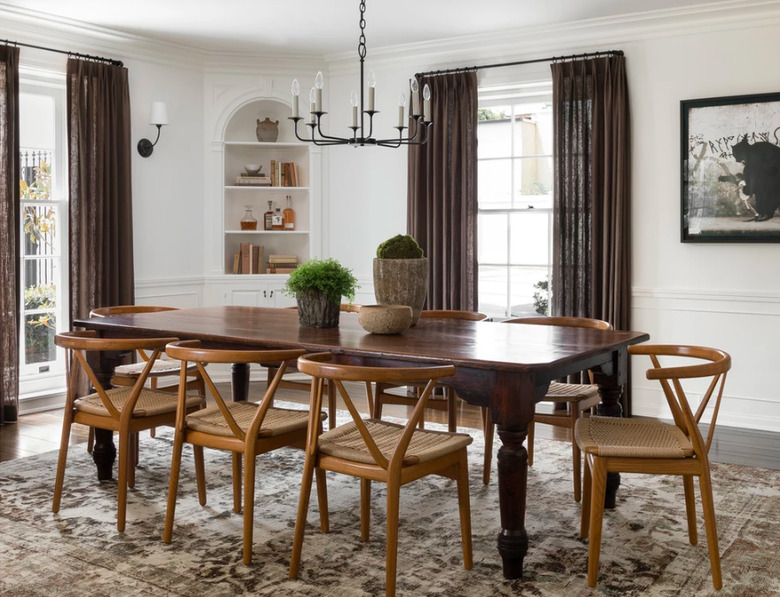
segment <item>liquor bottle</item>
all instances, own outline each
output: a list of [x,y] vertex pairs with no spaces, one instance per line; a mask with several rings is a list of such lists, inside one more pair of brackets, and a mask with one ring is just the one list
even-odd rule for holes
[[284,226],[284,230],[295,230],[295,213],[292,207],[292,199],[290,195],[286,195],[286,207],[283,212]]
[[279,206],[276,206],[272,217],[272,230],[284,230],[284,226],[283,215]]
[[273,217],[274,213],[273,208],[273,201],[269,199],[268,204],[268,210],[264,214],[264,230],[272,230],[273,226]]
[[253,216],[252,207],[249,205],[245,205],[245,213],[244,217],[240,220],[240,226],[241,230],[257,230],[257,219]]

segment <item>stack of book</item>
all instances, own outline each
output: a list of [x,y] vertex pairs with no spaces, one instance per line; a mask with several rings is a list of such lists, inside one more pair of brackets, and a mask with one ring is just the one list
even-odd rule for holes
[[271,186],[272,182],[271,177],[263,176],[258,176],[242,173],[236,178],[236,186]]
[[275,160],[271,160],[271,175],[270,173],[271,186],[291,187],[295,187],[299,186],[299,180],[296,163],[292,162],[278,162]]
[[298,259],[296,255],[270,254],[268,261],[268,266],[265,273],[274,274],[272,273],[281,274],[292,273],[298,266]]
[[240,247],[240,251],[234,254],[233,269],[233,274],[260,274],[264,256],[264,247],[261,245],[253,245],[249,243],[241,243]]

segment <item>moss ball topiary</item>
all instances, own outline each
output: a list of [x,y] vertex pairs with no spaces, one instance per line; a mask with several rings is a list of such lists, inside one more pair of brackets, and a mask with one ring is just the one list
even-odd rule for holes
[[424,257],[424,251],[412,236],[399,234],[391,238],[380,244],[377,250],[377,257],[381,259],[419,259]]

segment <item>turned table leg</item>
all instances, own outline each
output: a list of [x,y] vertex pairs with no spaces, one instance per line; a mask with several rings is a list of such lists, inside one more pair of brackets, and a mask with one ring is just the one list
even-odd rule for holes
[[523,564],[524,557],[528,550],[528,536],[524,525],[526,509],[528,454],[524,443],[528,430],[505,430],[499,426],[498,435],[502,443],[497,455],[498,467],[498,478],[501,530],[498,536],[498,549],[502,559],[504,577],[508,579],[522,578]]

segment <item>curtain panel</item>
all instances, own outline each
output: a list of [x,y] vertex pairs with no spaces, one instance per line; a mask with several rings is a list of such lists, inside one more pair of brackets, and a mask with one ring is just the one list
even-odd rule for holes
[[408,196],[407,231],[419,242],[429,260],[429,284],[425,309],[444,309],[477,310],[477,80],[475,71],[440,76],[422,77],[419,81],[421,89],[427,83],[432,91],[431,118],[433,122],[427,144],[420,146],[410,146],[408,156]]
[[70,58],[67,65],[70,238],[70,320],[87,317],[94,307],[134,303],[133,230],[132,222],[130,104],[127,68]]
[[0,423],[15,422],[18,416],[19,372],[20,294],[20,210],[19,105],[19,47],[0,46],[0,159],[2,163],[0,170],[0,240],[0,327],[3,331],[0,335]]
[[[555,170],[552,314],[560,316],[589,317],[608,321],[617,329],[630,330],[631,264],[630,225],[631,173],[629,101],[624,56],[615,56],[552,64],[554,117],[554,166]],[[631,414],[627,397],[624,406],[627,414]]]

